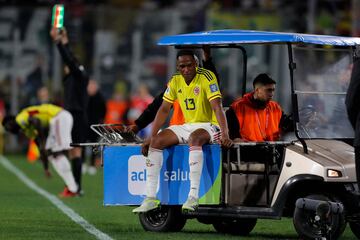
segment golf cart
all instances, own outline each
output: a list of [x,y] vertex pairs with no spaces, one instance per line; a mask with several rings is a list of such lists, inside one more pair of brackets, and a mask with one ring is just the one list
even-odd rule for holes
[[[280,219],[284,217],[291,217],[298,235],[303,239],[315,239],[323,237],[334,239],[340,238],[348,222],[356,237],[360,239],[360,218],[359,197],[355,194],[357,189],[353,148],[351,142],[354,133],[347,119],[344,101],[345,93],[350,77],[353,50],[360,42],[360,38],[238,30],[219,30],[162,37],[159,41],[159,45],[180,48],[200,48],[204,45],[215,48],[238,50],[242,57],[240,61],[242,65],[242,91],[246,91],[248,52],[256,48],[266,48],[269,53],[273,47],[284,53],[285,58],[275,59],[280,63],[287,61],[282,67],[287,84],[281,85],[289,87],[287,95],[295,128],[278,142],[245,142],[237,143],[230,149],[223,149],[217,144],[204,146],[204,166],[201,181],[199,207],[195,212],[181,212],[181,205],[185,202],[189,188],[188,147],[183,145],[174,146],[164,151],[164,162],[159,181],[158,197],[162,204],[160,208],[138,215],[144,230],[153,231],[180,231],[186,223],[186,219],[195,218],[201,223],[213,225],[216,231],[244,236],[249,234],[255,226],[258,219]],[[92,128],[104,139],[100,145],[104,163],[104,205],[139,205],[145,197],[146,168],[144,159],[141,154],[139,139],[123,132],[120,125],[93,125]],[[251,152],[262,153],[252,155]]]

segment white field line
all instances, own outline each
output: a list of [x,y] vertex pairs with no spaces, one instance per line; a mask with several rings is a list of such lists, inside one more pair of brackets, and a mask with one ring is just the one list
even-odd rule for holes
[[112,240],[112,238],[106,234],[99,230],[94,226],[88,222],[82,217],[78,214],[72,209],[66,205],[54,195],[41,188],[35,183],[30,179],[20,170],[4,157],[0,155],[0,164],[9,171],[15,175],[26,185],[33,190],[47,199],[61,211],[65,214],[76,223],[78,224],[88,232],[93,235],[100,240]]

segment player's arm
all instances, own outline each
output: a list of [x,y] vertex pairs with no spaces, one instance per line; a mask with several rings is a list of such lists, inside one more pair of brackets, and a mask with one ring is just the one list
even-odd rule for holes
[[34,130],[35,128],[37,133],[35,140],[35,142],[39,148],[40,154],[40,158],[42,162],[45,171],[49,170],[48,169],[48,155],[45,148],[46,144],[47,132],[47,128],[43,127],[39,119],[32,116],[30,116],[28,122],[29,120],[29,125],[33,126]]
[[158,132],[165,122],[172,106],[172,103],[165,101],[163,101],[159,109],[156,114],[151,133],[150,138],[146,139],[143,143],[141,147],[141,151],[144,156],[146,156],[148,155],[148,151],[152,137],[156,136]]
[[172,82],[173,78],[169,81],[167,88],[163,93],[163,100],[159,108],[156,113],[155,120],[154,120],[152,128],[150,137],[143,142],[142,147],[142,154],[147,157],[149,145],[150,147],[151,138],[157,135],[158,132],[165,122],[170,112],[172,105],[176,98],[176,93],[175,95],[174,89],[176,89]]
[[72,74],[75,74],[77,78],[86,79],[90,78],[89,77],[83,65],[81,65],[74,55],[70,49],[69,45],[69,41],[66,29],[62,28],[59,32],[59,29],[53,28],[52,27],[50,34],[53,40],[56,44],[62,58],[65,63],[69,68]]
[[40,155],[40,159],[41,161],[46,174],[48,176],[50,175],[48,171],[49,169],[48,158],[48,154],[46,150],[45,151],[45,146],[46,140],[45,142],[43,138],[38,137],[34,139],[36,144],[39,148]]
[[151,133],[151,137],[156,136],[161,127],[163,126],[169,114],[171,109],[172,103],[165,101],[163,101],[159,109],[156,114],[152,129]]
[[217,81],[216,77],[213,73],[209,71],[209,72],[212,76],[213,77],[207,79],[210,81],[206,82],[206,84],[205,89],[207,98],[210,103],[211,107],[215,114],[217,121],[218,121],[221,132],[221,142],[224,147],[229,147],[232,145],[232,141],[230,140],[228,132],[228,128],[225,115],[222,104],[221,99],[221,95]]
[[228,132],[228,128],[225,115],[224,112],[221,101],[221,98],[217,98],[210,100],[210,103],[212,108],[214,112],[220,127],[221,133],[221,141],[222,145],[226,147],[230,147],[232,145],[232,141],[230,140]]
[[43,128],[41,122],[38,118],[31,116],[29,116],[28,120],[29,124],[32,128],[36,130],[36,138],[42,139],[46,139],[46,135],[44,127]]
[[64,44],[66,45],[61,44],[57,44],[60,54],[62,58],[65,63],[69,68],[72,74],[76,75],[77,79],[88,79],[89,77],[83,65],[81,65],[77,59],[74,56],[70,49],[69,44]]

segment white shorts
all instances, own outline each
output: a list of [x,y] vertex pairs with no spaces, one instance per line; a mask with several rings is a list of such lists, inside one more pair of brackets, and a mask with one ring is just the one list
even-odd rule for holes
[[187,123],[189,124],[178,125],[174,125],[167,128],[168,129],[174,132],[176,136],[177,136],[180,144],[187,143],[191,133],[198,129],[203,129],[207,131],[209,133],[210,137],[210,142],[208,143],[218,143],[220,139],[220,128],[217,126],[210,123]]
[[49,131],[45,146],[46,150],[50,150],[53,152],[57,152],[71,149],[70,144],[72,141],[71,135],[71,131],[73,126],[73,118],[71,114],[67,111],[65,110],[61,110],[55,117],[50,120],[49,127]]

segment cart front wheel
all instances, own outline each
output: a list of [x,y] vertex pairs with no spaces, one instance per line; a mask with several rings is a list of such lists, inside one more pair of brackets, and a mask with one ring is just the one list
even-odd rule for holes
[[186,222],[186,218],[182,215],[181,210],[181,206],[161,206],[160,208],[144,213],[139,213],[139,219],[142,226],[146,231],[161,232],[174,232],[181,231],[184,226]]

